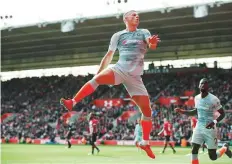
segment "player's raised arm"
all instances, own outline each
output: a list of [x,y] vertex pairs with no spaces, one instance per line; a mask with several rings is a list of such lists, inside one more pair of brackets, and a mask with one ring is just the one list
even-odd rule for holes
[[179,108],[175,108],[175,110],[174,108],[175,112],[182,114],[184,114],[188,116],[192,116],[197,114],[197,109],[195,108],[191,110],[186,110]]
[[158,35],[153,35],[151,36],[150,32],[146,29],[145,28],[144,33],[147,44],[148,45],[150,49],[156,49],[158,42],[160,42],[160,39]]
[[112,37],[110,43],[108,51],[103,58],[100,64],[100,67],[97,73],[98,74],[103,70],[108,67],[108,66],[111,62],[116,49],[117,49],[119,35],[118,37],[117,33],[115,33]]

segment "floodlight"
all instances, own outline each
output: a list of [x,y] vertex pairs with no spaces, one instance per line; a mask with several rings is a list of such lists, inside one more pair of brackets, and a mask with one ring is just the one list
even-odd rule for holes
[[198,6],[194,6],[194,17],[196,18],[200,18],[204,17],[208,15],[208,6],[206,5],[200,5]]
[[66,32],[70,32],[74,30],[75,26],[75,25],[74,21],[65,21],[61,23],[61,31],[65,33]]

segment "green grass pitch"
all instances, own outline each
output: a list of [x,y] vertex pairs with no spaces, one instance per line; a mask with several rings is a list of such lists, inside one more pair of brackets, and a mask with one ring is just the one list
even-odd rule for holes
[[[167,147],[165,154],[158,153],[162,150],[162,147],[154,147],[152,148],[156,155],[156,160],[149,159],[144,152],[138,152],[136,147],[128,146],[98,146],[102,150],[98,155],[90,156],[88,154],[92,148],[88,145],[84,146],[77,146],[75,145],[70,149],[65,148],[65,145],[33,145],[11,144],[1,144],[1,163],[4,164],[83,164],[133,164],[191,164],[190,157],[190,148],[176,148],[177,152],[176,154],[173,154],[171,149]],[[200,164],[232,164],[232,159],[230,159],[225,155],[221,158],[216,161],[212,161],[209,159],[207,154],[199,154]]]

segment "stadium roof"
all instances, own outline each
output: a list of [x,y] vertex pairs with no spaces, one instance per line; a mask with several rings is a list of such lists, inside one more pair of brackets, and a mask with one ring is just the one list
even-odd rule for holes
[[99,18],[110,16],[116,14],[120,14],[132,9],[138,11],[150,11],[159,10],[172,7],[173,8],[181,8],[189,6],[194,6],[202,4],[220,4],[232,2],[232,0],[180,0],[176,1],[170,0],[143,0],[141,3],[141,0],[83,0],[48,0],[33,0],[33,2],[30,0],[22,0],[18,1],[12,0],[1,0],[0,11],[0,29],[10,28],[14,28],[30,26],[37,24],[46,23],[46,24],[51,23],[60,22],[64,20],[71,19],[77,20],[82,18],[89,19],[98,17]]
[[[77,23],[74,31],[66,33],[61,33],[61,23],[47,24],[43,24],[39,27],[36,25],[28,27],[17,28],[12,30],[8,29],[2,31],[2,71],[43,68],[61,67],[99,64],[107,49],[111,36],[116,32],[125,28],[122,20],[112,16],[112,17],[85,20],[81,23]],[[141,13],[140,16],[141,20],[140,27],[149,29],[152,34],[159,34],[162,41],[156,51],[149,51],[145,59],[148,60],[163,60],[178,59],[227,56],[231,56],[232,52],[232,3],[209,7],[209,16],[197,19],[193,17],[193,7],[174,9],[169,8],[162,11],[166,12],[156,11]],[[116,62],[119,54],[115,54],[113,61]]]

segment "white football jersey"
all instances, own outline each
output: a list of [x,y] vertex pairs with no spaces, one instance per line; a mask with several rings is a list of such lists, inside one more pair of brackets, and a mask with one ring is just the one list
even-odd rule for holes
[[214,95],[210,93],[208,93],[208,95],[204,98],[201,97],[201,94],[196,95],[194,100],[195,102],[195,108],[197,108],[198,119],[197,123],[196,128],[199,127],[205,127],[206,125],[214,120],[214,113],[221,108],[222,108],[222,105],[220,104],[220,100]]

